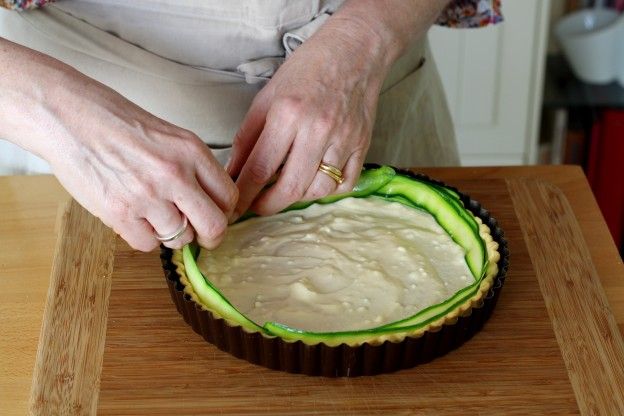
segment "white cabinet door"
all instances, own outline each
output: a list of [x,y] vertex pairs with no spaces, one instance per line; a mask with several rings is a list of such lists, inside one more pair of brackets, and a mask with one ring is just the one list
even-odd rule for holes
[[542,92],[544,61],[548,26],[549,0],[503,0],[502,9],[505,21],[497,26],[474,29],[451,29],[440,27],[432,28],[429,35],[434,57],[441,75],[455,125],[462,165],[495,165],[535,163],[535,158]]

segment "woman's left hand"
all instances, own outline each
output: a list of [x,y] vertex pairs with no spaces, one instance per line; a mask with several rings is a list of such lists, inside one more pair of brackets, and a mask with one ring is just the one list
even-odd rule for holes
[[[387,72],[387,65],[381,40],[362,27],[360,32],[332,18],[312,37],[297,49],[255,98],[234,140],[232,157],[227,170],[236,179],[240,194],[235,216],[239,216],[248,208],[261,215],[273,214],[299,200],[312,200],[332,193],[349,191],[358,178],[370,142],[380,88]],[[343,172],[344,182],[340,184],[318,169],[321,162],[334,166]],[[283,164],[276,183],[267,190],[260,192],[275,175]]]

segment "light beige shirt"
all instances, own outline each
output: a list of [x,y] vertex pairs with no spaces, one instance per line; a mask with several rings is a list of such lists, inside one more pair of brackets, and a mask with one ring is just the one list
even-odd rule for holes
[[171,0],[166,1],[160,0],[64,0],[47,7],[55,7],[158,55],[188,65],[234,71],[242,63],[269,57],[282,57],[284,53],[283,37],[286,33],[297,30],[325,13],[334,13],[343,0]]
[[[178,0],[135,0],[131,2],[119,0],[65,0],[44,9],[15,14],[0,8],[0,36],[55,57],[73,66],[87,75],[109,86],[155,115],[194,132],[212,147],[217,159],[223,163],[228,159],[232,140],[254,96],[296,47],[310,37],[339,6],[343,0]],[[452,125],[439,78],[425,39],[421,39],[394,65],[383,87],[368,161],[406,166],[456,164],[458,160]],[[23,173],[47,173],[50,169],[44,161],[7,142],[0,140],[0,174]],[[117,7],[103,7],[112,3]]]

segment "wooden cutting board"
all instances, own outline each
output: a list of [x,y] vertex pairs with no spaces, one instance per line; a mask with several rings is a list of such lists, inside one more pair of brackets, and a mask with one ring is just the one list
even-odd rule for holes
[[452,183],[488,208],[506,233],[511,254],[509,273],[497,307],[482,331],[460,348],[432,362],[413,369],[373,377],[329,379],[288,374],[265,369],[227,355],[206,342],[186,325],[170,299],[157,253],[146,254],[133,251],[75,203],[69,205],[62,220],[36,365],[30,408],[36,414],[90,414],[115,415],[138,414],[162,415],[259,413],[266,414],[451,414],[466,413],[511,414],[624,414],[624,345],[570,206],[561,192],[551,184],[528,179],[503,180],[457,181]]

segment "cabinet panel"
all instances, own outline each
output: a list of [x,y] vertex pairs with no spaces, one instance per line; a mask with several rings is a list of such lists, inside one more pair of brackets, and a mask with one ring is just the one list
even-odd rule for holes
[[534,161],[537,136],[537,121],[542,92],[543,66],[549,7],[549,0],[503,1],[504,23],[496,26],[477,29],[454,29],[435,27],[429,32],[434,57],[439,68],[455,124],[461,159],[463,164],[492,164],[529,163]]
[[460,88],[460,106],[457,121],[459,125],[466,127],[477,127],[488,126],[497,124],[496,111],[499,94],[499,69],[501,65],[501,55],[499,47],[501,43],[502,30],[500,26],[486,28],[463,33],[462,65],[459,74],[461,81]]

